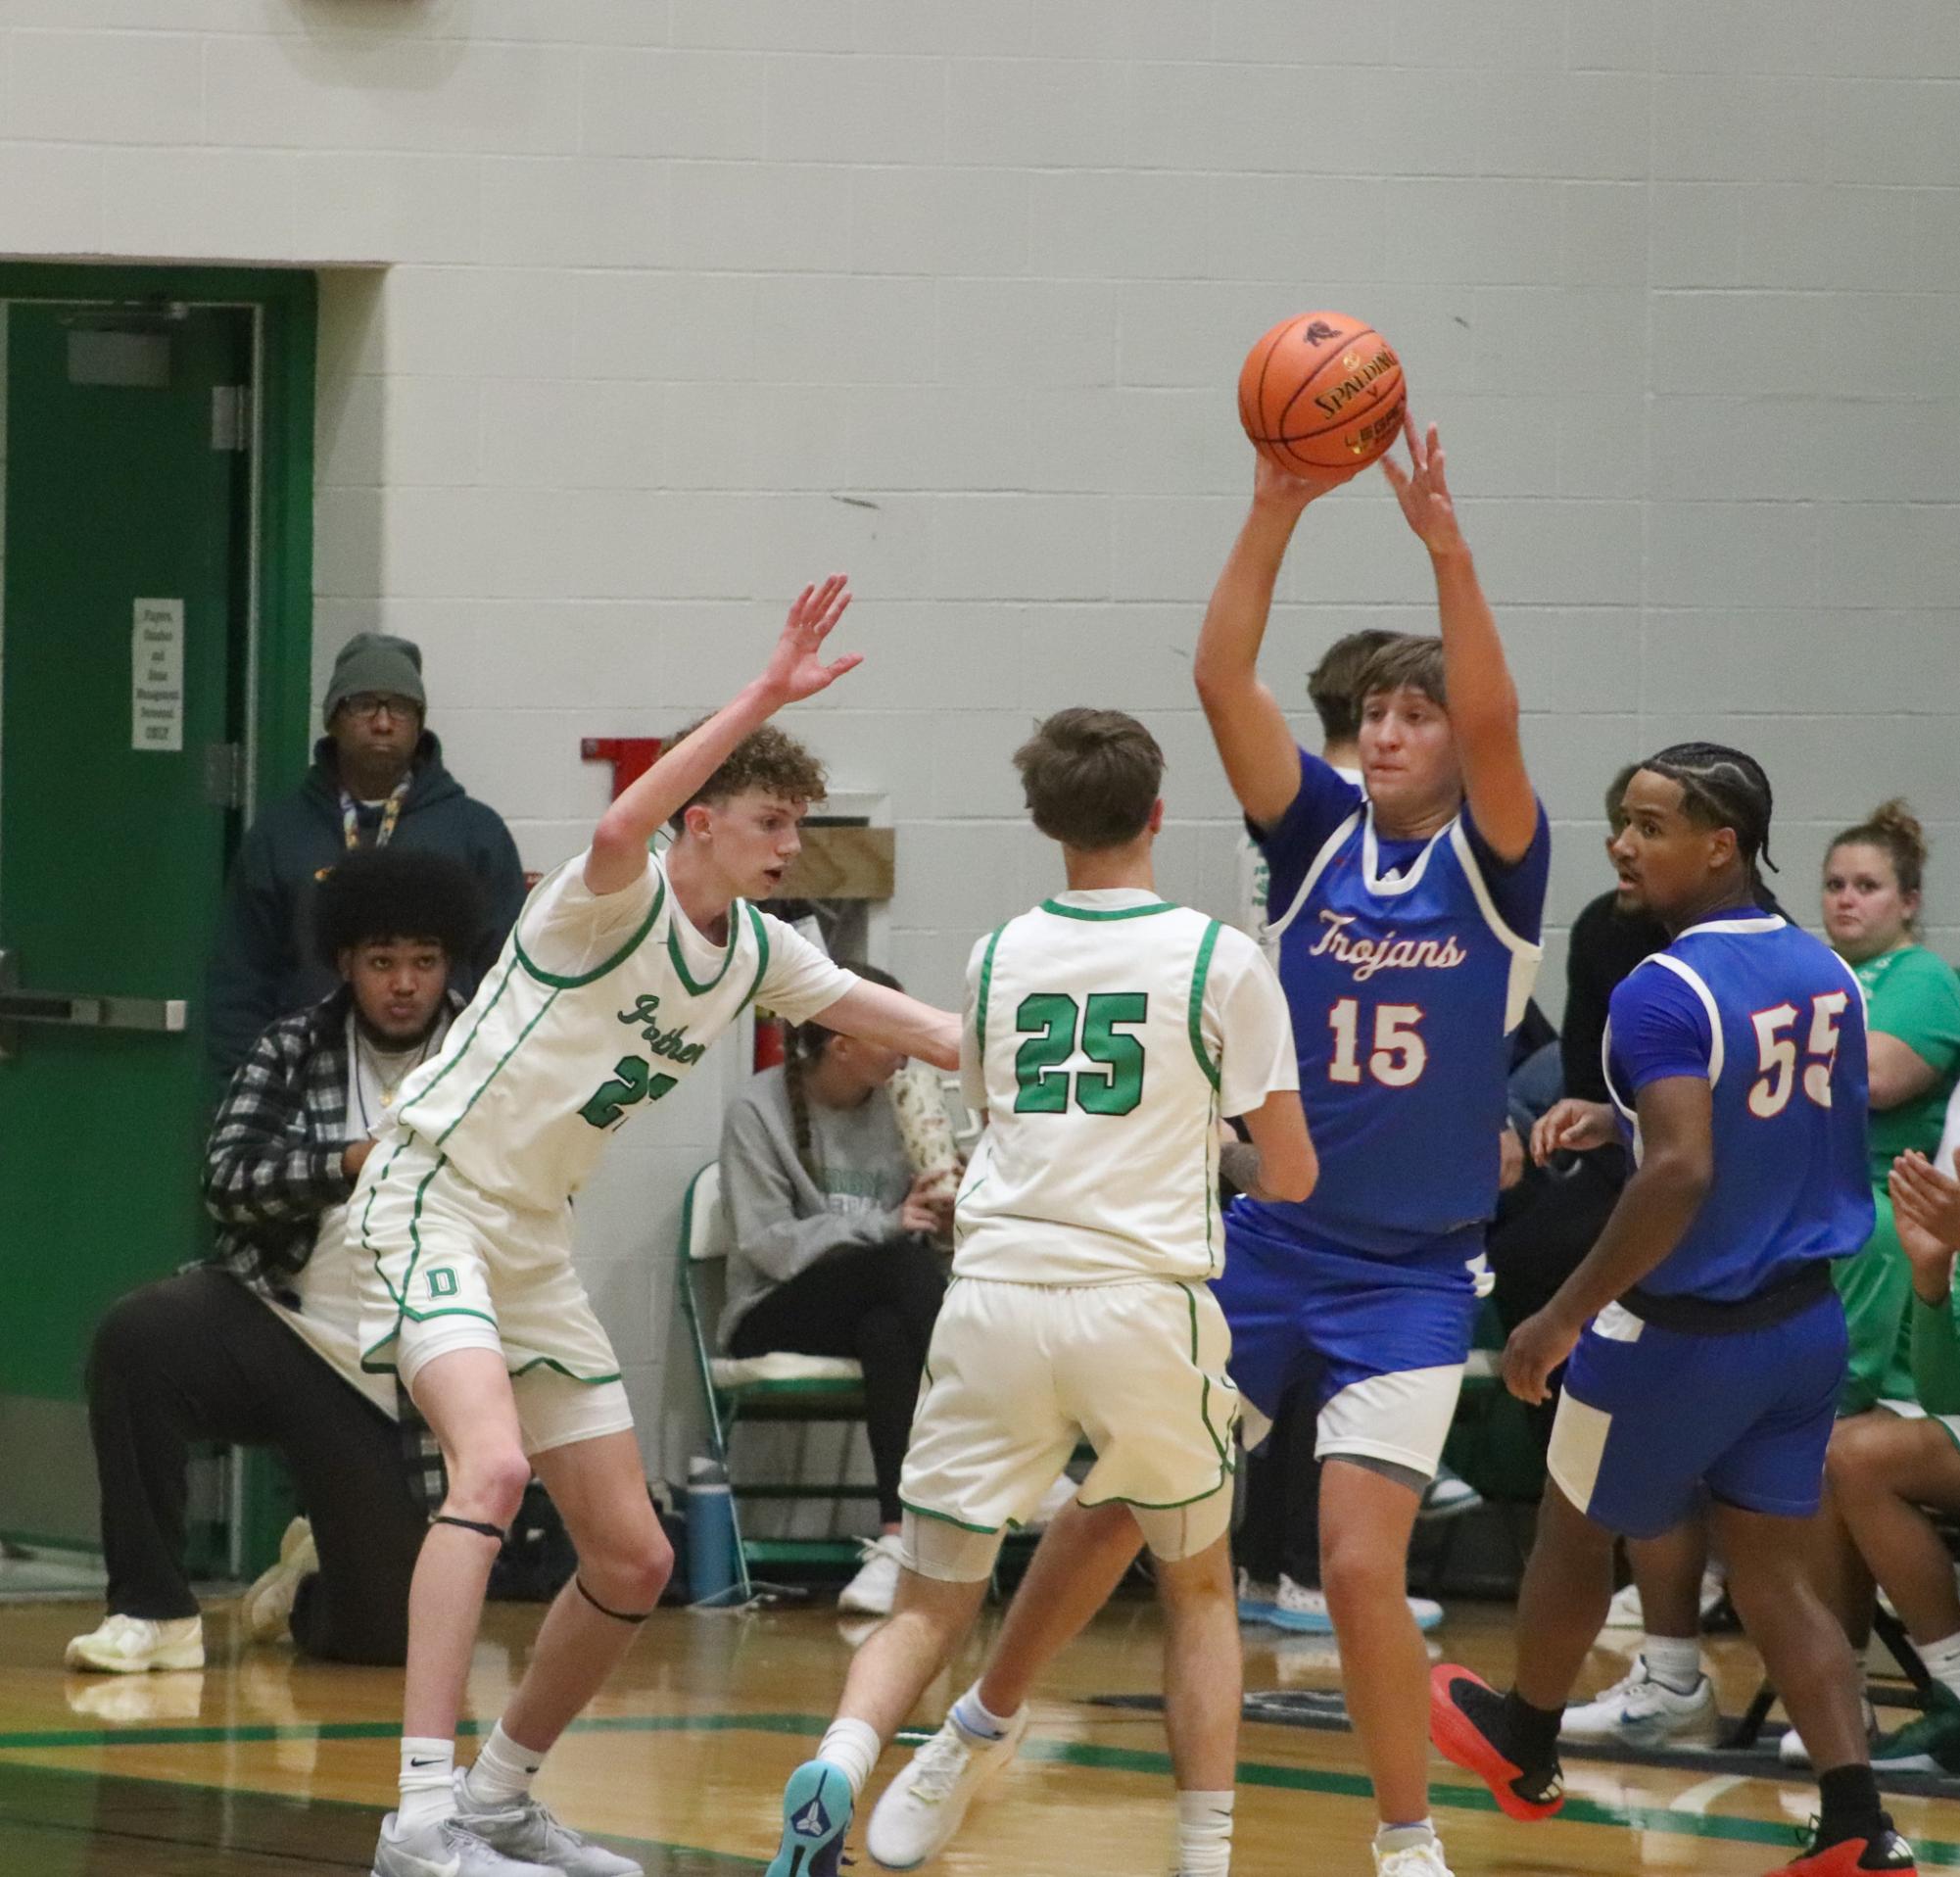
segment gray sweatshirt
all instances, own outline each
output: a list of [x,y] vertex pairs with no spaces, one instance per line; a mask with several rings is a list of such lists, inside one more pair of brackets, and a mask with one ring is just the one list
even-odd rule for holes
[[718,1329],[718,1343],[725,1351],[740,1321],[763,1296],[834,1253],[900,1234],[899,1210],[913,1178],[889,1098],[878,1089],[855,1109],[837,1109],[809,1099],[810,1160],[818,1175],[815,1179],[799,1161],[784,1070],[777,1066],[756,1076],[726,1112],[721,1141],[722,1202],[734,1248],[728,1261],[727,1299]]

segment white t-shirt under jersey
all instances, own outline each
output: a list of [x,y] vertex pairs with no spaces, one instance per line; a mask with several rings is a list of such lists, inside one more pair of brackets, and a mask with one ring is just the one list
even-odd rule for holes
[[1041,1284],[1205,1279],[1222,1269],[1222,1240],[1217,1206],[1218,1118],[1257,1109],[1273,1091],[1298,1087],[1297,1059],[1285,998],[1272,968],[1246,934],[1147,891],[1126,889],[1065,892],[1013,920],[976,947],[968,971],[962,1069],[967,1100],[990,1119],[964,1179],[956,1207],[955,1275]]
[[453,1028],[442,1053],[410,1078],[390,1120],[445,1153],[473,1183],[514,1204],[547,1211],[559,1209],[590,1173],[610,1133],[675,1088],[752,999],[794,1023],[812,1020],[859,982],[782,921],[740,899],[728,908],[728,938],[719,944],[694,929],[680,907],[659,859],[650,855],[642,878],[618,892],[596,896],[585,885],[583,852],[541,882],[526,902],[498,961]]

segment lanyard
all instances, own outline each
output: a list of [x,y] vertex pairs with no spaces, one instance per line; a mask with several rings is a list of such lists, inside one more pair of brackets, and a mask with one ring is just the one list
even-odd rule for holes
[[[400,780],[384,802],[374,843],[376,847],[386,847],[393,834],[413,776],[412,766]],[[348,850],[359,850],[360,843],[357,802],[343,787],[340,794],[345,843]]]

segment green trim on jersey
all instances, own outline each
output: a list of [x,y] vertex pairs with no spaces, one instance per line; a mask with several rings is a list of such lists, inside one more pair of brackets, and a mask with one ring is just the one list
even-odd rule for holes
[[1202,1031],[1202,1006],[1210,965],[1222,924],[1215,919],[1209,925],[1198,949],[1192,980],[1188,1008],[1188,1030],[1192,1049],[1215,1092],[1220,1089],[1220,1065],[1213,1063],[1206,1050]]
[[[374,1261],[376,1273],[397,1309],[396,1323],[391,1331],[359,1355],[359,1367],[366,1372],[386,1372],[395,1369],[394,1363],[374,1363],[369,1360],[375,1352],[398,1338],[403,1318],[410,1315],[406,1299],[422,1252],[418,1227],[427,1188],[446,1162],[441,1153],[416,1187],[409,1225],[411,1254],[401,1293],[390,1282],[378,1249],[368,1241],[368,1226],[374,1195],[412,1137],[406,1130],[388,1163],[372,1185],[362,1214],[361,1242]],[[484,1314],[460,1308],[431,1315],[459,1314],[480,1316]]]
[[1178,910],[1176,903],[1165,901],[1141,906],[1104,910],[1086,909],[1069,906],[1051,898],[1041,902],[1039,909],[1054,915],[1088,922],[1101,922],[1131,919]]
[[741,930],[741,915],[748,903],[737,898],[728,910],[729,934],[718,970],[705,985],[695,983],[688,969],[675,926],[670,922],[667,942],[670,960],[686,991],[693,996],[699,997],[716,988],[725,977],[739,948]]
[[756,997],[770,962],[770,943],[760,911],[751,902],[740,902],[747,913],[754,932],[758,952],[758,960],[753,980],[742,1001],[742,1008],[746,1008]]
[[[618,951],[592,971],[577,976],[563,976],[544,971],[533,962],[525,951],[519,937],[522,921],[522,913],[511,934],[514,954],[529,976],[555,990],[582,987],[606,975],[625,961],[644,941],[662,909],[667,889],[664,877],[656,867],[656,892],[650,909],[640,927]],[[567,861],[542,882],[541,887],[572,863]]]
[[554,988],[503,1055],[492,1069],[452,1123],[432,1144],[440,1150],[443,1144],[464,1121],[477,1103],[531,1034],[553,1006],[561,990]]
[[978,991],[976,1015],[976,1033],[980,1070],[983,1078],[986,1042],[986,1033],[991,975],[995,952],[999,941],[1006,929],[1005,925],[995,930],[989,938],[982,959]]
[[[422,1102],[467,1055],[484,1023],[503,995],[518,968],[521,957],[521,951],[505,969],[503,977],[490,1000],[477,1010],[467,1037],[457,1042],[429,1083],[397,1112],[396,1119],[402,1122],[410,1110]],[[455,1041],[453,1033],[450,1041]]]

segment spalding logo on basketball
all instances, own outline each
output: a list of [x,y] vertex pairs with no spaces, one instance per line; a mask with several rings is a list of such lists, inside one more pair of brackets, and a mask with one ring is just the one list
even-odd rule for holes
[[1239,377],[1239,415],[1248,438],[1276,465],[1292,473],[1359,470],[1385,454],[1402,426],[1405,405],[1403,368],[1395,351],[1375,329],[1348,315],[1326,311],[1298,314],[1275,325],[1253,344]]

